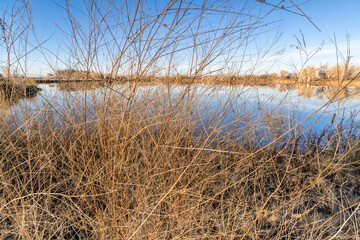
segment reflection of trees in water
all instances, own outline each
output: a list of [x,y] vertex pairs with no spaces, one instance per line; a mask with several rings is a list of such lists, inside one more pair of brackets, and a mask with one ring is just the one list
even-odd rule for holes
[[297,93],[297,95],[303,98],[309,99],[316,96],[316,87],[312,85],[308,84],[303,84],[301,85],[278,85],[278,86],[277,90],[280,92],[291,91],[295,90]]
[[350,95],[350,99],[355,100],[360,100],[360,87],[354,87],[351,92]]
[[280,87],[278,89],[279,92],[283,92],[287,90],[285,86],[284,85],[280,85]]
[[360,88],[356,87],[350,87],[330,86],[319,86],[316,91],[318,98],[324,100],[328,100],[333,98],[337,101],[340,102],[348,100],[359,100],[360,98]]
[[308,99],[309,99],[316,96],[315,90],[316,88],[315,86],[307,84],[303,85],[298,85],[296,86],[296,90],[298,94],[298,96]]
[[330,86],[317,86],[309,84],[304,84],[300,85],[278,85],[276,89],[280,92],[296,90],[298,96],[303,98],[308,99],[315,97],[321,100],[328,100],[334,98],[334,100],[340,102],[348,100],[360,100],[360,87],[352,87]]
[[277,88],[279,92],[291,91],[297,88],[293,85],[289,84],[279,84],[281,85],[277,85]]

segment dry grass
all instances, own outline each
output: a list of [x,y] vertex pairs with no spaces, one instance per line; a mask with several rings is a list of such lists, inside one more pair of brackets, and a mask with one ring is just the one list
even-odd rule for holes
[[160,77],[152,76],[145,76],[133,78],[121,76],[116,78],[91,80],[74,80],[70,79],[66,80],[64,79],[60,80],[56,79],[29,79],[35,83],[61,83],[65,86],[75,86],[88,83],[88,86],[94,85],[98,85],[105,81],[116,83],[132,83],[136,82],[141,83],[158,83],[171,84],[184,85],[196,83],[196,84],[217,85],[231,86],[232,85],[258,86],[285,85],[309,85],[317,86],[360,87],[359,75],[354,79],[346,79],[342,80],[334,79],[324,79],[320,78],[312,81],[300,81],[298,77],[288,78],[282,78],[276,75],[270,75],[266,74],[262,75],[248,75],[213,75],[198,77],[189,77],[184,75],[174,76],[158,76]]
[[[242,127],[240,137],[236,138],[231,134],[237,130],[222,129],[218,123],[230,113],[231,97],[215,110],[218,114],[203,117],[206,101],[199,105],[198,99],[205,96],[192,93],[191,88],[186,88],[180,93],[157,91],[136,90],[123,86],[114,88],[107,88],[108,93],[103,97],[89,95],[86,103],[77,96],[67,99],[69,108],[55,109],[48,106],[35,115],[14,115],[24,125],[17,126],[5,116],[0,127],[0,239],[324,239],[356,239],[359,235],[360,168],[359,161],[359,148],[355,139],[358,129],[354,123],[319,135],[311,134],[301,137],[290,136],[285,144],[279,134],[273,134],[278,125],[274,117],[268,117],[269,127],[263,129],[260,135],[254,134],[260,126],[255,122]],[[278,139],[267,145],[258,145],[263,136],[271,136]],[[249,116],[239,109],[237,121],[250,122]],[[353,135],[346,135],[346,130],[352,129]]]
[[[255,53],[252,44],[259,36],[268,32],[277,21],[268,18],[273,10],[262,10],[263,1],[181,1],[157,1],[155,6],[147,1],[75,1],[58,1],[59,12],[68,20],[52,31],[62,40],[58,50],[45,47],[52,36],[43,36],[32,10],[33,2],[29,0],[15,0],[5,6],[0,19],[3,74],[7,80],[23,77],[26,81],[37,82],[27,76],[30,66],[40,63],[45,64],[44,68],[62,74],[42,80],[50,82],[64,81],[62,96],[45,101],[41,96],[37,99],[44,103],[19,104],[0,114],[0,239],[273,239],[356,239],[359,235],[360,178],[359,149],[359,125],[352,119],[345,119],[335,126],[321,133],[309,133],[281,115],[281,104],[273,109],[267,109],[259,103],[258,109],[247,108],[247,99],[242,99],[243,105],[234,105],[234,101],[245,96],[238,90],[221,99],[211,97],[219,89],[210,86],[199,94],[191,83],[236,84],[237,78],[229,73],[250,72],[241,78],[250,85],[267,83],[269,74],[257,77],[250,73],[257,69],[245,69],[247,64],[258,66],[277,42],[277,34]],[[154,91],[149,91],[139,82],[159,82],[184,84],[180,91],[169,84]],[[96,87],[90,81],[103,80],[102,87],[90,92]],[[351,57],[348,53],[344,70],[348,70]],[[123,83],[113,87],[110,82],[119,80]],[[352,80],[344,71],[342,80]],[[82,85],[71,84],[81,80],[88,81]],[[329,104],[340,94],[329,96]],[[9,92],[6,88],[5,95],[13,96],[16,91]],[[234,120],[229,125],[223,125],[229,118]],[[176,76],[162,78],[153,76]],[[81,90],[69,93],[65,91]]]
[[11,104],[15,103],[22,99],[35,97],[40,90],[41,89],[36,86],[23,83],[12,83],[0,82],[0,105],[1,105],[7,108]]

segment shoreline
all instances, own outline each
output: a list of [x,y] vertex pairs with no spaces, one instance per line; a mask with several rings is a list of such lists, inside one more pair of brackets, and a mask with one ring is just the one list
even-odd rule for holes
[[118,79],[103,79],[95,80],[97,79],[83,80],[71,80],[49,79],[29,79],[30,82],[34,84],[50,84],[57,83],[61,84],[72,83],[129,83],[133,82],[142,83],[152,83],[175,84],[194,84],[217,85],[237,85],[254,86],[285,85],[305,85],[320,86],[349,87],[360,87],[360,79],[350,80],[326,80],[328,79],[309,81],[305,82],[294,79],[221,79],[205,77],[190,79],[189,78],[177,79],[174,77],[168,78],[162,77],[149,79],[148,77],[144,77],[140,79],[128,79],[124,78]]

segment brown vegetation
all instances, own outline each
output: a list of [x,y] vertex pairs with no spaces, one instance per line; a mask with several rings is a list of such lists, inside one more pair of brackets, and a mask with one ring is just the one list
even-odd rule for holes
[[101,73],[97,73],[93,71],[81,71],[70,69],[66,69],[62,70],[59,70],[55,71],[55,75],[54,73],[56,79],[61,81],[74,80],[79,80],[83,81],[90,80],[104,80],[107,78]]
[[[285,144],[277,131],[282,120],[271,115],[264,119],[268,127],[263,129],[260,135],[254,134],[259,123],[255,122],[240,109],[235,114],[240,114],[238,120],[248,124],[237,138],[230,138],[226,132],[214,126],[227,115],[226,106],[231,106],[231,98],[218,108],[220,115],[215,114],[199,127],[203,106],[187,104],[185,98],[197,98],[186,91],[172,96],[173,102],[168,102],[168,96],[160,91],[156,92],[141,93],[141,97],[132,96],[133,106],[127,108],[127,100],[116,94],[100,104],[97,99],[95,109],[79,105],[79,99],[70,97],[67,101],[68,105],[77,106],[75,111],[65,109],[61,111],[31,116],[22,120],[27,123],[20,130],[5,120],[1,122],[0,145],[0,180],[1,184],[0,227],[0,237],[10,239],[20,238],[31,239],[57,238],[98,239],[171,239],[176,238],[205,239],[209,238],[232,239],[282,239],[287,238],[316,239],[334,237],[339,230],[343,236],[359,236],[357,225],[360,196],[360,170],[358,142],[343,142],[343,138],[352,139],[358,131],[358,125],[346,125],[318,135],[290,135]],[[271,144],[259,145],[259,140],[267,136],[272,136],[274,140]],[[119,90],[127,95],[131,93],[124,86]],[[346,135],[349,129],[354,135]]]
[[[247,64],[236,56],[241,49],[248,49],[257,37],[267,32],[268,25],[277,21],[265,21],[270,12],[263,13],[256,5],[266,1],[252,1],[234,9],[231,1],[158,1],[155,8],[146,1],[83,1],[74,8],[73,1],[63,1],[61,7],[68,23],[60,32],[65,43],[61,47],[63,58],[43,46],[34,26],[30,1],[16,0],[8,4],[0,19],[1,35],[0,49],[4,50],[5,76],[7,82],[21,78],[25,81],[34,80],[26,76],[29,56],[38,49],[46,62],[61,62],[63,68],[48,65],[48,69],[62,69],[49,76],[47,81],[62,81],[64,90],[82,89],[84,94],[63,94],[60,102],[54,97],[32,109],[26,105],[0,112],[0,239],[296,239],[355,239],[360,235],[359,226],[360,191],[359,126],[354,117],[332,123],[323,132],[306,131],[301,124],[281,114],[282,106],[266,109],[260,103],[255,110],[260,119],[253,118],[254,110],[247,110],[246,99],[241,107],[233,103],[243,92],[234,92],[212,105],[211,93],[218,90],[216,84],[244,84],[253,85],[286,82],[311,84],[323,81],[335,81],[340,84],[357,82],[358,74],[345,64],[343,73],[337,68],[334,76],[324,68],[320,72],[324,78],[316,79],[313,67],[291,74],[238,75],[220,74],[225,68]],[[138,86],[140,82],[158,82],[188,84],[180,91],[169,84],[152,92]],[[1,84],[7,98],[27,93],[27,89]],[[90,82],[102,80],[103,88],[95,95],[87,92]],[[199,94],[190,83],[206,83],[214,85]],[[341,92],[341,87],[317,113],[323,111]],[[111,85],[112,81],[133,82],[129,84]],[[176,70],[187,65],[183,76]],[[224,126],[223,121],[229,117],[234,120]],[[75,87],[72,82],[85,81]],[[306,89],[297,89],[307,95]],[[228,72],[241,72],[231,68]]]
[[16,102],[21,99],[26,98],[30,98],[36,96],[40,89],[34,85],[19,84],[11,83],[0,82],[0,98],[3,103],[7,102],[11,104]]
[[329,67],[326,65],[319,68],[312,66],[308,66],[303,68],[297,73],[292,74],[287,71],[283,70],[278,73],[254,75],[256,74],[232,75],[214,75],[190,77],[186,75],[166,76],[145,75],[139,76],[119,76],[113,77],[109,74],[99,73],[92,71],[80,71],[72,69],[58,70],[55,72],[54,76],[45,78],[16,78],[12,77],[13,81],[22,82],[26,81],[34,83],[44,83],[99,82],[107,83],[116,82],[166,83],[169,84],[187,84],[198,83],[212,85],[216,84],[231,85],[241,84],[244,85],[255,85],[292,84],[296,85],[300,84],[309,84],[321,86],[351,86],[360,87],[360,67],[353,65],[339,65]]
[[238,84],[247,85],[261,85],[284,84],[309,84],[327,86],[360,86],[360,67],[352,65],[350,66],[341,65],[328,67],[326,65],[319,68],[313,66],[303,67],[298,73],[292,74],[282,69],[279,74],[274,73],[270,74],[252,75],[215,75],[191,77],[185,75],[169,76],[160,76],[148,75],[133,77],[119,76],[115,78],[107,76],[101,73],[89,72],[70,70],[60,70],[56,72],[56,79],[62,81],[87,81],[119,82],[137,82],[148,83],[152,82],[174,84],[186,84],[193,83],[210,84],[208,85],[217,84],[234,85]]

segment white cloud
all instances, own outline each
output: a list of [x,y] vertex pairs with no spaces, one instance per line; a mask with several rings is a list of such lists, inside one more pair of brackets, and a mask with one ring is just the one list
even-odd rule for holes
[[[348,50],[348,42],[341,42],[337,44],[337,48],[334,43],[328,43],[322,46],[320,50],[309,59],[306,59],[306,54],[296,49],[292,49],[284,52],[281,56],[277,55],[271,56],[265,59],[265,63],[266,62],[270,63],[274,61],[278,61],[275,67],[273,67],[272,71],[277,72],[282,69],[288,70],[289,71],[293,70],[294,65],[299,69],[303,64],[310,65],[320,66],[324,64],[335,65],[337,61],[336,53],[338,49],[338,60],[341,64],[343,60],[347,58]],[[350,42],[349,47],[351,59],[351,63],[356,65],[360,65],[360,39],[358,39]],[[318,46],[307,47],[309,56],[316,49],[320,47]]]

